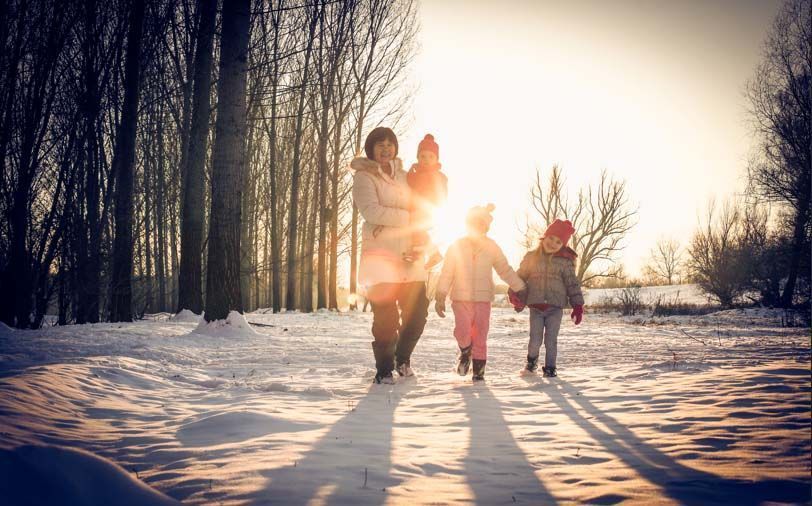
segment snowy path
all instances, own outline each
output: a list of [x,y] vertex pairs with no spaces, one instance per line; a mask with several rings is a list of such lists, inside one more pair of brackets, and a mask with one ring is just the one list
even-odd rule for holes
[[193,504],[489,504],[618,503],[757,504],[764,501],[807,502],[810,497],[810,329],[781,329],[768,312],[730,312],[656,325],[632,325],[615,317],[588,315],[581,328],[565,323],[560,340],[559,379],[519,376],[525,354],[527,315],[497,308],[493,315],[486,385],[474,385],[450,372],[456,345],[450,335],[452,321],[432,316],[412,360],[419,377],[390,386],[371,386],[370,314],[248,314],[258,334],[228,338],[193,335],[196,324],[163,320],[50,328],[27,332],[0,330],[0,469],[9,465],[12,447],[31,442],[83,448],[118,464],[144,482],[176,499]]

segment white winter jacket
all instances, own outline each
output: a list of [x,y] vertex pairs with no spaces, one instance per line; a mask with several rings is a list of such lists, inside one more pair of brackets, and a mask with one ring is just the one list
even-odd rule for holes
[[519,291],[525,288],[525,284],[509,264],[500,247],[491,239],[486,236],[468,236],[454,242],[448,249],[441,272],[436,291],[438,299],[450,293],[452,301],[490,302],[494,299],[495,289],[493,279],[493,270],[515,291]]
[[412,242],[412,229],[410,225],[410,212],[411,192],[401,160],[396,158],[393,163],[393,175],[385,173],[376,162],[360,156],[352,161],[351,168],[355,170],[353,182],[353,196],[354,202],[364,220],[361,236],[361,253],[358,277],[360,284],[367,287],[380,283],[398,283],[420,281],[426,281],[427,277],[423,261],[407,262],[403,260],[404,254],[411,250]]

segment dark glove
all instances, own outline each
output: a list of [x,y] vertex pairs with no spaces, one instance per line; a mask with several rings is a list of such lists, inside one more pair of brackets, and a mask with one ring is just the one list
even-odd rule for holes
[[445,304],[446,294],[437,294],[435,302],[435,311],[441,318],[445,318],[446,305]]
[[580,324],[582,320],[583,316],[583,305],[574,305],[571,313],[571,317],[575,324],[576,325]]
[[514,307],[515,312],[521,312],[525,308],[527,296],[527,290],[525,289],[515,292],[510,288],[508,291],[508,297],[510,302]]

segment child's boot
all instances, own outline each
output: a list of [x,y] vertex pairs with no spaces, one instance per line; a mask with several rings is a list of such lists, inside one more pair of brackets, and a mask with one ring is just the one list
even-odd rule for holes
[[543,373],[543,377],[557,377],[556,367],[552,366],[544,366],[542,367]]
[[466,376],[470,366],[471,359],[472,345],[467,346],[469,347],[461,348],[457,359],[456,372],[461,376]]
[[527,372],[534,373],[537,371],[538,365],[538,357],[531,357],[529,354],[527,357],[527,364],[525,369]]
[[482,360],[474,359],[473,362],[473,372],[472,381],[483,381],[484,379],[486,360]]

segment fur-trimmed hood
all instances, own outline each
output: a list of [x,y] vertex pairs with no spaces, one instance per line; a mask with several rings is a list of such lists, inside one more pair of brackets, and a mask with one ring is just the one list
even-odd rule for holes
[[[392,177],[384,172],[378,163],[366,157],[356,157],[351,161],[350,166],[351,169],[357,172],[366,172],[372,175],[383,177],[383,178]],[[401,159],[396,157],[390,163],[393,169],[393,174],[403,170],[403,163]]]

